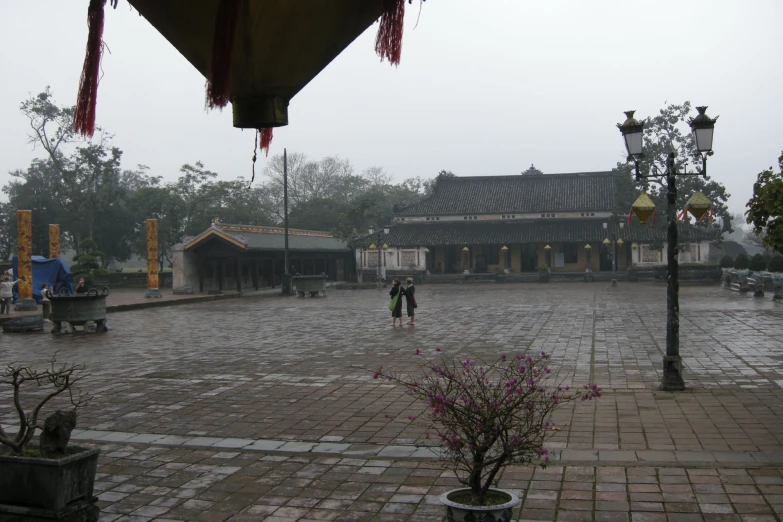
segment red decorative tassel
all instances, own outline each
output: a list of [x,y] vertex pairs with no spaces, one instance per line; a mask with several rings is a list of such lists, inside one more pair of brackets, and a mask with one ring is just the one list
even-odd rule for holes
[[259,142],[259,148],[264,151],[266,156],[268,157],[269,148],[273,137],[273,128],[264,128],[259,130],[260,135]]
[[657,209],[654,209],[652,216],[651,225],[651,226],[655,224],[656,217],[657,213]]
[[629,213],[627,219],[626,224],[630,226],[632,221],[632,217],[633,209],[632,207],[629,211]]
[[240,4],[240,0],[220,0],[215,19],[210,66],[207,84],[206,102],[209,109],[224,108],[230,100],[231,74],[231,62],[233,53],[235,36]]
[[[104,23],[104,7],[107,0],[90,0],[88,11],[88,36],[85,59],[81,76],[73,124],[75,131],[84,136],[90,136],[94,135],[98,83],[103,42],[102,38]],[[112,0],[112,5],[116,8],[117,0]]]
[[405,9],[405,0],[383,0],[384,11],[381,17],[378,32],[376,38],[375,51],[381,57],[381,61],[388,59],[392,65],[398,66],[400,62],[402,43],[404,15]]

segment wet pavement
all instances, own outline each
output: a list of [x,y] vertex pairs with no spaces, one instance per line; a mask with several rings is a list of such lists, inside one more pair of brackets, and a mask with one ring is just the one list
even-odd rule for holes
[[[515,520],[781,520],[783,498],[783,304],[714,286],[681,287],[681,347],[688,390],[680,393],[658,392],[665,341],[665,286],[653,284],[555,283],[494,285],[482,284],[418,286],[417,326],[392,329],[385,291],[331,291],[326,298],[260,297],[112,313],[107,335],[54,336],[46,333],[0,336],[2,360],[43,363],[58,349],[58,360],[87,363],[91,375],[85,388],[94,400],[80,416],[76,440],[103,448],[99,469],[103,520],[262,520],[271,522],[320,520],[393,521],[441,520],[443,513],[436,496],[458,484],[430,452],[423,430],[403,420],[423,410],[400,388],[372,380],[368,370],[379,365],[402,371],[415,369],[414,349],[431,358],[438,347],[448,354],[493,359],[502,353],[550,351],[559,381],[576,386],[595,381],[606,388],[603,399],[558,410],[549,446],[560,461],[546,470],[524,467],[506,470],[500,485],[522,494],[524,503]],[[7,390],[0,391],[0,422],[13,422]]]

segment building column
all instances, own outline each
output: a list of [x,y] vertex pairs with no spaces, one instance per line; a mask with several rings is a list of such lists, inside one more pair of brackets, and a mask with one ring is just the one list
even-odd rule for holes
[[198,269],[199,289],[199,293],[204,293],[204,280],[205,276],[204,263],[204,259],[201,254],[197,254],[198,256]]
[[49,242],[49,258],[53,259],[60,257],[60,229],[59,224],[49,224],[48,232]]
[[250,267],[251,273],[251,277],[253,286],[256,291],[259,290],[258,266],[258,261],[256,258],[252,258]]
[[13,275],[18,279],[18,289],[19,299],[15,306],[15,310],[20,311],[31,311],[37,309],[37,305],[32,296],[32,257],[31,252],[32,248],[31,241],[32,231],[31,210],[17,210],[17,273]]
[[241,292],[242,288],[242,264],[240,260],[240,256],[238,254],[234,259],[234,268],[236,284],[237,292]]
[[145,298],[154,297],[158,298],[162,297],[159,287],[158,260],[158,240],[157,219],[146,219],[146,226],[147,260],[147,289],[145,293]]
[[218,275],[218,292],[222,291],[224,286],[224,265],[223,267],[224,260],[223,258],[219,258],[216,263],[217,267]]

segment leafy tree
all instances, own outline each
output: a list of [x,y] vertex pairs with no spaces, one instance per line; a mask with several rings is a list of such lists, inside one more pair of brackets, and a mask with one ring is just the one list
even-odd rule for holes
[[724,255],[720,260],[720,267],[723,268],[729,268],[733,267],[734,263],[734,259],[729,255]]
[[751,270],[756,271],[761,271],[766,270],[767,265],[767,261],[763,255],[758,253],[751,258],[748,266]]
[[15,241],[15,233],[11,225],[12,206],[7,202],[0,201],[0,261],[5,261],[10,258]]
[[[36,147],[42,147],[48,158],[34,160],[26,171],[15,171],[12,175],[19,180],[15,187],[13,182],[4,188],[13,207],[20,208],[27,206],[34,211],[34,224],[40,217],[51,223],[59,223],[63,232],[77,245],[88,236],[104,245],[104,264],[109,258],[126,259],[130,254],[130,218],[125,209],[124,202],[130,191],[120,167],[122,151],[111,144],[112,136],[100,130],[96,138],[85,142],[74,133],[72,124],[74,108],[57,106],[48,87],[45,91],[29,98],[19,107],[30,123],[29,141]],[[43,251],[45,222],[38,220],[38,230],[34,230],[34,250]]]
[[308,229],[313,230],[335,230],[338,226],[339,216],[347,211],[350,205],[338,202],[332,199],[316,198],[297,206],[289,213],[289,225],[294,228]]
[[753,232],[760,237],[764,246],[783,253],[783,153],[779,159],[780,171],[774,172],[772,167],[758,174],[753,190],[753,196],[747,203],[747,222],[752,225]]
[[745,269],[749,268],[749,259],[747,255],[743,254],[739,254],[734,261],[734,269]]
[[772,257],[769,263],[768,268],[769,272],[783,272],[783,255],[778,254]]
[[526,170],[522,172],[521,171],[521,175],[542,175],[544,174],[541,170],[537,169],[531,162],[531,166]]
[[147,254],[146,235],[146,219],[158,219],[158,260],[159,270],[163,270],[166,265],[171,266],[172,252],[173,245],[181,241],[183,233],[183,218],[184,202],[176,194],[170,185],[162,187],[156,185],[141,187],[134,191],[128,202],[129,211],[135,217],[132,226],[135,236],[133,242],[133,252],[140,257],[145,258]]

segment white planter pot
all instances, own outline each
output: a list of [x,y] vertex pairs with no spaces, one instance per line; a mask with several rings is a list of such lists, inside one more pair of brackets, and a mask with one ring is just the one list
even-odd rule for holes
[[473,506],[457,503],[447,499],[451,494],[464,491],[469,491],[468,487],[445,492],[440,496],[440,500],[447,508],[447,522],[510,522],[512,519],[512,512],[514,507],[518,505],[520,501],[517,495],[507,491],[496,489],[490,489],[490,491],[500,492],[511,497],[511,500],[505,504],[493,506]]

